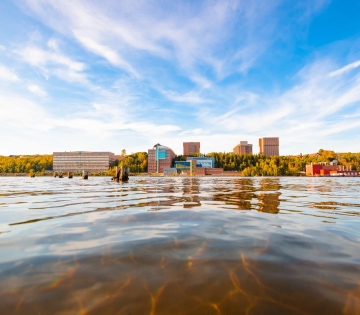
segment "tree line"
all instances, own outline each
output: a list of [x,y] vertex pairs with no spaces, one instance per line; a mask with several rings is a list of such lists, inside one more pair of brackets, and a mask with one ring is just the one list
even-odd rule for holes
[[[339,165],[349,166],[352,170],[356,170],[360,171],[360,153],[336,153],[333,151],[320,149],[316,154],[293,156],[266,156],[258,154],[242,154],[214,152],[201,156],[212,157],[215,161],[215,167],[222,168],[226,171],[241,171],[243,176],[254,176],[258,175],[271,176],[295,176],[301,174],[305,169],[307,164],[323,162],[327,162],[328,163],[337,160]],[[179,161],[186,160],[186,156],[180,155],[175,158],[175,161]],[[202,154],[196,154],[192,156],[199,156]]]
[[[204,155],[207,157],[213,157],[215,161],[215,167],[222,168],[227,171],[241,171],[244,176],[254,176],[258,175],[271,176],[295,176],[304,171],[307,164],[313,163],[338,161],[338,164],[352,168],[350,169],[360,171],[360,153],[336,153],[333,151],[320,149],[316,154],[297,156],[267,156],[256,154],[251,155],[241,154],[214,152]],[[0,156],[0,173],[45,173],[46,170],[52,170],[53,166],[53,155],[34,155],[32,156],[9,156],[11,157]],[[133,154],[127,155],[125,150],[122,150],[122,160],[116,160],[111,166],[107,174],[112,174],[114,166],[125,166],[129,167],[131,173],[143,173],[147,172],[147,168],[148,156],[147,152],[138,152]],[[175,158],[174,162],[177,161],[186,160],[186,156],[180,155]],[[196,154],[192,156],[198,156],[201,154]]]
[[114,164],[112,166],[110,170],[111,173],[113,168],[113,167],[118,166],[120,167],[125,166],[130,168],[130,173],[143,173],[147,172],[148,154],[147,152],[139,152],[128,155],[126,155],[126,151],[122,149],[122,159],[120,160],[116,160]]
[[33,156],[11,156],[7,157],[3,156],[0,156],[0,173],[45,173],[46,170],[53,170],[53,155],[35,155]]

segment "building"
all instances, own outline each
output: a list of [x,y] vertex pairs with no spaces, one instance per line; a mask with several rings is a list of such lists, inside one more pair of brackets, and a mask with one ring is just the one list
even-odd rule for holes
[[261,154],[267,156],[279,156],[279,138],[277,137],[265,137],[259,139],[259,154]]
[[200,142],[183,142],[183,155],[187,156],[188,155],[198,153],[200,153]]
[[306,165],[306,175],[309,176],[359,176],[359,172],[356,170],[351,170],[351,168],[340,165],[328,165],[328,164],[324,162],[325,163],[318,163],[314,164]]
[[198,157],[188,157],[186,161],[175,161],[175,167],[178,174],[193,176],[216,175],[223,175],[224,173],[223,168],[214,168],[214,158]]
[[177,171],[176,168],[164,168],[164,175],[167,176],[175,176],[177,175]]
[[175,167],[177,171],[178,174],[192,176],[196,176],[215,175],[223,175],[224,173],[223,168],[211,168],[203,167],[194,160],[190,160],[188,161],[176,161],[175,163]]
[[53,172],[75,172],[84,170],[90,172],[102,172],[108,170],[111,163],[113,163],[116,159],[115,154],[110,152],[97,152],[77,151],[72,152],[53,152]]
[[252,144],[248,144],[248,142],[246,141],[240,141],[240,143],[233,148],[233,152],[236,154],[252,154]]
[[215,160],[214,158],[202,157],[187,157],[187,161],[195,160],[198,167],[207,168],[214,168],[215,166]]
[[167,168],[171,168],[173,163],[173,161],[176,156],[176,155],[173,151],[173,150],[165,146],[163,146],[158,143],[153,148],[148,150],[148,173],[164,173],[164,169]]

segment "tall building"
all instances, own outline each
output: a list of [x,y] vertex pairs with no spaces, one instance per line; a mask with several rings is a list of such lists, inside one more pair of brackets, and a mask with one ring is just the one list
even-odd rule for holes
[[171,168],[173,161],[176,156],[176,155],[173,151],[173,150],[165,146],[159,145],[161,144],[156,144],[153,148],[148,150],[148,173],[164,173],[164,169],[167,168]]
[[196,153],[200,153],[200,142],[183,142],[183,155],[187,155]]
[[75,172],[84,170],[91,172],[96,172],[105,171],[109,169],[110,164],[114,162],[116,158],[115,154],[110,152],[96,152],[77,151],[73,152],[53,152],[53,172]]
[[266,156],[279,156],[279,138],[277,137],[264,137],[259,139],[259,153]]
[[240,143],[233,148],[233,152],[236,154],[252,154],[252,144],[248,144],[248,142],[246,141],[240,141]]

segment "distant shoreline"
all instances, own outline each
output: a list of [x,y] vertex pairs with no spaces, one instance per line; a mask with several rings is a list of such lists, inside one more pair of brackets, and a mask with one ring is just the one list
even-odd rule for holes
[[[186,175],[172,176],[157,175],[141,174],[138,175],[130,174],[130,177],[138,177],[161,178],[204,178],[215,177],[246,178],[280,178],[278,177],[285,178],[292,177],[315,178],[349,178],[360,177],[360,176],[311,176],[297,175],[267,176],[253,176],[231,175],[226,174],[222,175],[218,174],[219,175],[204,175],[190,176]],[[30,173],[14,173],[8,174],[4,173],[0,175],[0,177],[30,177]],[[106,177],[111,178],[111,175],[93,175],[89,174],[89,177]],[[43,175],[39,175],[35,174],[35,177],[54,177],[54,175],[52,174]],[[73,174],[73,176],[81,178],[81,174],[77,175]],[[63,179],[68,177],[65,173]]]

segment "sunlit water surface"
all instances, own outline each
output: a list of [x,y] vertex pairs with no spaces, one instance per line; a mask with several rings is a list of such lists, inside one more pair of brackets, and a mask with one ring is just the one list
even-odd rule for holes
[[0,314],[158,314],[360,314],[360,178],[165,178],[131,177],[128,183],[114,183],[108,178],[91,177],[86,181],[76,178],[0,178]]

